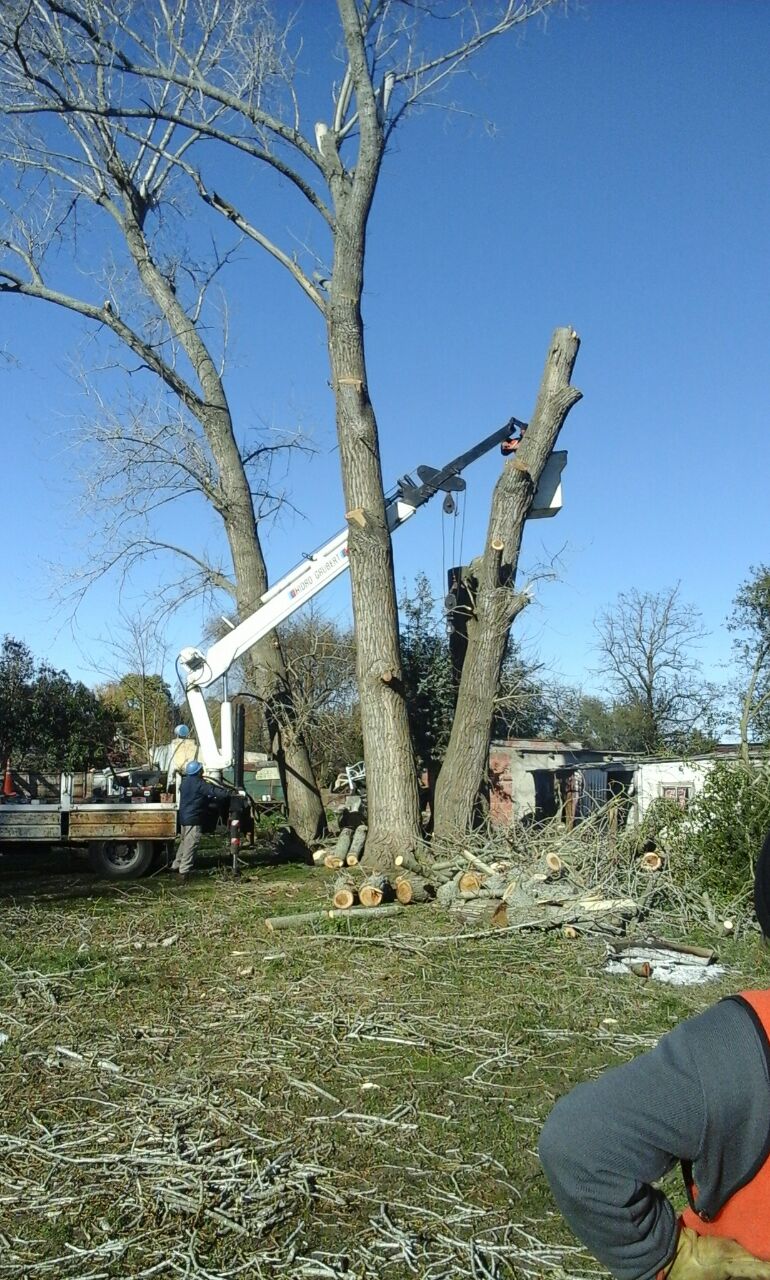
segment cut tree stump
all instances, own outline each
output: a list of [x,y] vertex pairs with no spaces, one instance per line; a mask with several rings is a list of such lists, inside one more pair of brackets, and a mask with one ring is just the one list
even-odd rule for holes
[[372,873],[359,884],[359,900],[362,907],[369,908],[379,907],[390,888],[389,882],[385,876],[379,873]]
[[433,887],[424,877],[412,872],[408,872],[397,877],[395,885],[396,896],[399,902],[405,905],[429,901],[435,894]]
[[350,909],[355,904],[357,889],[355,880],[349,875],[344,874],[339,876],[335,882],[333,897],[333,905],[335,909],[346,911]]

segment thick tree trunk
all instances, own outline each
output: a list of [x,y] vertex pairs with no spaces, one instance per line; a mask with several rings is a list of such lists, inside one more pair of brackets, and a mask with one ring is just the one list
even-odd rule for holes
[[368,391],[361,306],[367,221],[383,154],[383,136],[362,36],[361,15],[354,0],[338,0],[358,112],[360,139],[358,159],[352,176],[344,167],[337,151],[337,142],[330,131],[320,141],[335,208],[334,256],[327,309],[327,334],[344,494],[350,531],[349,561],[357,650],[357,673],[367,778],[368,837],[362,864],[370,868],[391,869],[396,853],[415,848],[420,840],[420,817],[417,781],[402,682],[396,595],[390,535],[386,519],[376,418]]
[[461,835],[472,826],[477,796],[487,767],[493,708],[511,623],[528,601],[527,596],[515,592],[515,578],[525,520],[541,474],[571,407],[582,397],[569,383],[579,346],[578,336],[570,328],[559,328],[552,337],[535,410],[524,441],[504,467],[493,496],[486,548],[477,568],[478,583],[474,613],[468,624],[468,640],[451,736],[436,787],[435,840]]

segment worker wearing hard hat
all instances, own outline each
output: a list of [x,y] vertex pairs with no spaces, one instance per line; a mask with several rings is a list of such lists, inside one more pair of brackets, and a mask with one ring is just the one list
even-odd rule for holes
[[197,761],[191,761],[185,767],[179,791],[179,818],[181,838],[171,869],[179,872],[180,882],[185,884],[193,868],[202,833],[202,823],[207,813],[210,801],[223,798],[229,794],[225,789],[205,780],[202,765]]
[[[618,1280],[770,1280],[770,989],[750,991],[723,1000],[665,1035],[653,1050],[574,1089],[557,1103],[540,1135],[539,1153],[557,1204],[573,1231]],[[755,884],[755,912],[765,938],[770,937],[770,834],[758,860]],[[679,1161],[690,1206],[679,1219],[664,1191],[655,1184]]]
[[167,784],[167,791],[173,791],[176,785],[177,777],[183,775],[186,765],[197,757],[197,746],[186,725],[180,724],[174,729],[174,741],[168,767]]

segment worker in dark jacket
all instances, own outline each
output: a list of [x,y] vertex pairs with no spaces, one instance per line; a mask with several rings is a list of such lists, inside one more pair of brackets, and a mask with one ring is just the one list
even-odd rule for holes
[[[770,990],[758,990],[727,998],[666,1034],[655,1049],[574,1089],[557,1103],[540,1134],[539,1154],[558,1206],[576,1236],[620,1280],[770,1280]],[[758,862],[755,886],[756,913],[765,938],[770,937],[770,835]],[[679,1161],[682,1168],[690,1206],[679,1220],[664,1192],[654,1185]]]
[[193,760],[186,765],[179,792],[179,818],[181,833],[180,843],[171,869],[179,872],[181,883],[186,883],[194,865],[195,855],[200,843],[203,819],[206,815],[210,801],[223,798],[227,793],[225,789],[208,782],[203,778],[203,768],[200,762]]

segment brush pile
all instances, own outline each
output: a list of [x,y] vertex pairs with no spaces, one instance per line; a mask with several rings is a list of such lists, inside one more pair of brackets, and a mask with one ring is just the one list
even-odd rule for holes
[[313,855],[315,864],[337,872],[332,888],[330,909],[335,912],[373,910],[391,902],[406,906],[433,901],[463,924],[486,927],[544,930],[558,929],[569,938],[588,933],[622,937],[629,922],[645,914],[653,899],[666,896],[667,868],[662,857],[622,858],[601,824],[593,821],[572,832],[556,821],[536,829],[512,827],[479,833],[460,844],[421,847],[417,852],[397,855],[394,869],[387,873],[366,871],[362,863],[367,831],[362,815],[350,814],[334,844],[327,844]]

